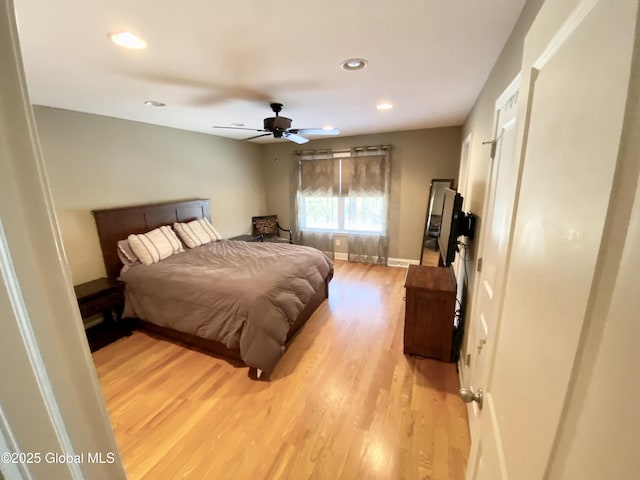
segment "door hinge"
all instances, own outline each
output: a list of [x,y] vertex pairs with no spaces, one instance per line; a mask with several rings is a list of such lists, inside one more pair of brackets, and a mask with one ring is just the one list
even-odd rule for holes
[[477,269],[476,267],[477,272],[481,272],[482,270],[483,258],[479,258],[477,261]]
[[471,360],[471,354],[467,354],[466,356],[466,360],[465,362],[466,366],[470,366]]

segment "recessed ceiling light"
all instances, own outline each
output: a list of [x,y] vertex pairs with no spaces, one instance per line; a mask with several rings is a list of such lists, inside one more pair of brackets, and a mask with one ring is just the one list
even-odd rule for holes
[[393,104],[389,103],[379,103],[376,108],[383,111],[392,109],[394,106]]
[[153,100],[148,100],[143,103],[148,106],[158,107],[162,107],[166,106],[166,104],[162,102]]
[[129,32],[118,32],[116,33],[110,33],[107,35],[110,40],[116,44],[122,47],[132,49],[145,49],[148,43],[133,33]]
[[329,125],[322,127],[323,130],[333,130],[334,128],[333,126]]
[[367,60],[359,58],[352,58],[354,59],[349,59],[342,62],[341,67],[346,70],[351,71],[360,70],[365,68],[368,64]]

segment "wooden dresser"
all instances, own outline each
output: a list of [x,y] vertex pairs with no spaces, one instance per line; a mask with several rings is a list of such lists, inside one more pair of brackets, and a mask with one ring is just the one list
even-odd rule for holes
[[410,265],[405,279],[406,297],[405,324],[404,329],[404,354],[415,354],[448,362],[452,361],[451,351],[454,328],[456,293],[457,286],[452,270],[447,268]]

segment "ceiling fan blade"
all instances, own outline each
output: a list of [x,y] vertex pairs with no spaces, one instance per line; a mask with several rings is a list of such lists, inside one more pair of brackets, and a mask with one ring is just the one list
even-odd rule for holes
[[270,131],[269,133],[265,133],[260,135],[258,135],[244,139],[243,141],[247,141],[258,138],[266,136],[271,135]]
[[340,130],[336,129],[311,128],[310,128],[306,128],[302,129],[289,129],[289,132],[296,134],[319,135],[336,135],[340,133]]
[[232,129],[241,130],[247,130],[260,132],[264,132],[267,130],[261,129],[250,128],[242,127],[222,126],[215,126],[215,125],[211,127],[214,128]]
[[309,140],[294,133],[288,132],[283,132],[283,137],[290,141],[294,142],[298,144],[303,144],[309,142]]

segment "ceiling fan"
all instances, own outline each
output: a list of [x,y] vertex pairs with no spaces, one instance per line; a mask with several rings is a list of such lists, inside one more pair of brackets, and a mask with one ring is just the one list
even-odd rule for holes
[[292,119],[286,117],[278,116],[283,106],[281,103],[271,103],[270,106],[276,117],[265,118],[263,123],[264,129],[258,129],[239,127],[213,126],[213,128],[219,128],[243,130],[248,130],[260,132],[267,132],[254,136],[250,137],[244,140],[250,140],[261,137],[271,135],[275,138],[282,138],[300,144],[307,143],[309,140],[300,135],[336,135],[341,132],[337,129],[312,128],[298,129],[291,129]]

